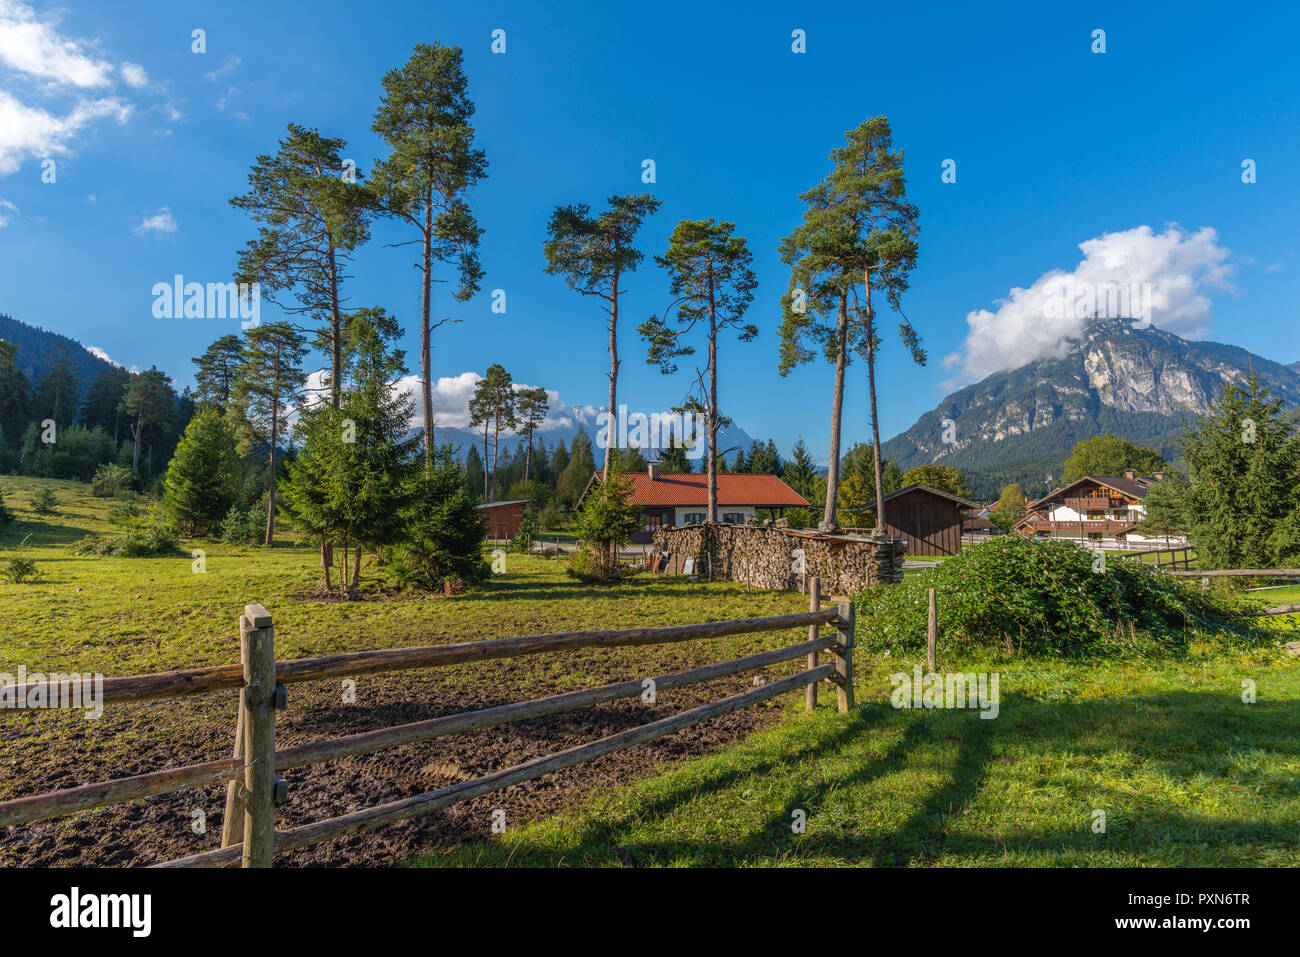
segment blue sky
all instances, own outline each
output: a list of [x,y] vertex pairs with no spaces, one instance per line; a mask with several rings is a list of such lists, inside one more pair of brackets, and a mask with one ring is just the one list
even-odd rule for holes
[[[448,425],[470,374],[499,361],[521,382],[547,386],[570,406],[602,403],[608,365],[600,309],[543,272],[544,223],[555,205],[650,189],[665,205],[643,231],[643,249],[659,253],[680,218],[732,219],[753,250],[760,284],[749,317],[762,331],[753,343],[723,342],[719,370],[721,405],[748,432],[788,448],[801,435],[821,458],[829,435],[830,368],[818,361],[783,379],[777,375],[778,299],[788,280],[775,249],[802,214],[798,196],[828,171],[827,155],[861,119],[885,113],[906,156],[909,195],[921,211],[920,258],[903,306],[924,337],[932,361],[918,369],[888,330],[879,376],[884,437],[905,429],[954,385],[1029,359],[1053,331],[1009,296],[1054,270],[1154,281],[1161,300],[1152,320],[1177,332],[1232,342],[1284,363],[1299,360],[1300,123],[1292,41],[1300,18],[1290,6],[1251,5],[1249,12],[1191,4],[1032,4],[947,11],[943,5],[725,4],[326,3],[0,2],[0,312],[75,337],[128,366],[159,365],[183,384],[192,382],[191,358],[233,322],[153,318],[151,286],[181,272],[189,281],[226,281],[253,226],[226,201],[244,190],[249,165],[295,121],[344,138],[363,172],[383,150],[369,129],[383,73],[405,61],[417,41],[461,45],[490,176],[470,195],[483,235],[484,293],[462,305],[435,287],[435,312],[461,320],[436,333],[435,374],[445,378]],[[666,378],[646,363],[634,326],[669,302],[666,279],[648,256],[623,303],[621,398],[633,409],[660,410],[681,400],[689,373]],[[348,289],[354,304],[382,305],[402,319],[414,361],[419,289],[411,248],[384,247],[414,237],[396,224],[378,223]],[[852,366],[844,416],[848,442],[869,436],[864,366]],[[507,314],[493,315],[489,290],[506,289]],[[642,159],[655,159],[657,183],[641,183]],[[506,53],[490,52],[492,30],[506,30]],[[206,30],[206,54],[191,53],[193,29]],[[957,182],[940,182],[943,160],[957,161]],[[806,31],[807,53],[791,52],[792,30]],[[1255,160],[1257,182],[1242,183],[1242,160]],[[55,160],[56,182],[42,183],[42,159]],[[1106,52],[1092,53],[1094,29],[1105,30]],[[971,314],[980,330],[967,348]]]

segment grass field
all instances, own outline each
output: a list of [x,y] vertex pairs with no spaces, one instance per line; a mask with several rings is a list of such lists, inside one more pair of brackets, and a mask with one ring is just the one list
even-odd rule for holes
[[[816,714],[806,715],[794,695],[766,709],[757,729],[680,754],[668,743],[617,785],[579,779],[570,802],[533,802],[504,835],[429,833],[417,863],[429,865],[1096,865],[1295,865],[1300,858],[1300,660],[1284,654],[1282,631],[1275,646],[1243,651],[1196,643],[1177,660],[1124,659],[1090,663],[1032,660],[940,660],[940,670],[1000,672],[1001,714],[985,721],[974,711],[893,709],[889,676],[917,662],[859,656],[856,711],[837,715],[828,689]],[[121,674],[231,662],[238,652],[234,620],[245,603],[263,602],[276,618],[277,655],[285,657],[582,628],[678,623],[802,610],[802,596],[672,579],[644,579],[609,590],[568,580],[559,561],[514,555],[483,590],[449,599],[405,597],[347,603],[305,597],[319,575],[313,550],[288,544],[270,550],[186,542],[206,551],[206,573],[193,572],[192,558],[112,559],[73,556],[63,545],[105,528],[108,502],[91,497],[85,485],[4,478],[0,488],[18,520],[0,539],[0,559],[28,534],[41,577],[36,583],[0,586],[8,627],[0,638],[0,672],[15,666]],[[790,634],[528,659],[447,670],[419,690],[438,714],[475,692],[512,700],[733,657],[796,639]],[[61,757],[91,766],[70,775],[125,771],[115,747],[180,764],[228,747],[229,727],[198,728],[192,713],[131,724],[118,736]],[[288,743],[328,736],[305,719],[329,721],[332,713],[305,691],[294,691],[284,730]],[[516,739],[498,733],[468,745],[460,759],[470,774],[502,766],[496,753]],[[53,733],[0,744],[0,760],[39,769]],[[536,745],[552,751],[609,731],[599,725],[580,725]],[[27,506],[41,484],[56,488],[60,514],[36,517]],[[323,816],[320,805],[291,806],[281,811],[294,824]],[[0,783],[0,799],[34,790],[21,774]],[[1298,588],[1257,593],[1261,605],[1298,600]],[[744,689],[747,679],[709,688],[712,699]],[[663,696],[662,715],[692,703],[676,694]],[[122,829],[152,827],[157,815],[123,819]],[[1242,702],[1243,681],[1255,682],[1256,702]],[[791,831],[796,810],[806,813],[806,833]],[[1105,812],[1105,833],[1094,832],[1097,811]],[[397,793],[414,793],[426,785],[411,781]]]

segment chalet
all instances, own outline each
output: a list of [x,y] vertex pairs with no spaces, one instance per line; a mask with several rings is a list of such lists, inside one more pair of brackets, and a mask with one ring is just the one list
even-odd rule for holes
[[[698,473],[660,473],[658,464],[650,464],[646,471],[621,476],[632,484],[632,501],[641,506],[643,517],[643,528],[631,538],[634,543],[648,543],[659,528],[703,523],[707,507],[707,475]],[[809,507],[806,500],[775,475],[718,473],[717,478],[717,505],[719,522],[742,525],[760,509],[774,510],[781,517],[786,508]],[[584,499],[600,475],[598,471],[582,495]]]
[[1157,472],[1151,477],[1139,477],[1134,470],[1127,470],[1123,476],[1086,476],[1056,489],[1041,499],[1029,503],[1027,515],[1013,529],[1024,537],[1061,538],[1096,547],[1157,547],[1167,544],[1186,545],[1185,537],[1177,536],[1147,537],[1135,531],[1135,527],[1145,516],[1142,502],[1151,484],[1164,479],[1164,473]]
[[885,496],[885,528],[890,537],[903,538],[908,541],[907,555],[912,556],[924,555],[935,556],[955,555],[961,551],[963,510],[978,509],[977,503],[925,484],[915,483]]

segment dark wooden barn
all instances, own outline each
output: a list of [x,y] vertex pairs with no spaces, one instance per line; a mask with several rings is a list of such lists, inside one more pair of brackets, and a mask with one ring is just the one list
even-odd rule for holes
[[522,524],[530,500],[515,500],[489,503],[477,506],[485,513],[488,525],[486,538],[490,540],[510,540]]
[[885,524],[889,535],[908,539],[908,556],[948,556],[958,554],[962,546],[962,510],[979,508],[976,503],[933,487],[919,483],[905,487],[885,497]]

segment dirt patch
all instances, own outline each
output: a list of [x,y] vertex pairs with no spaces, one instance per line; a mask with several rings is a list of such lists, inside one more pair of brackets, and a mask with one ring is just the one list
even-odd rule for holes
[[[631,698],[568,714],[545,717],[285,772],[290,785],[289,801],[277,809],[277,828],[290,828],[446,786],[624,730],[753,687],[753,675],[743,675],[662,693],[653,707]],[[58,713],[21,716],[0,728],[0,800],[230,755],[235,721],[235,696],[224,693],[191,699],[109,708],[98,722]],[[709,753],[779,719],[781,702],[770,702],[717,718],[654,741],[419,817],[277,857],[277,866],[397,865],[413,855],[480,840],[491,833],[493,811],[503,810],[509,829],[562,810],[581,799],[694,756]],[[339,683],[325,682],[289,686],[289,708],[278,715],[277,744],[283,747],[630,678],[628,659],[606,651],[513,659],[463,668],[360,677],[356,704],[343,704]],[[148,798],[77,816],[0,829],[0,866],[142,866],[220,847],[225,785],[216,784]],[[635,662],[640,674],[658,674],[715,660],[703,649],[664,648]]]

